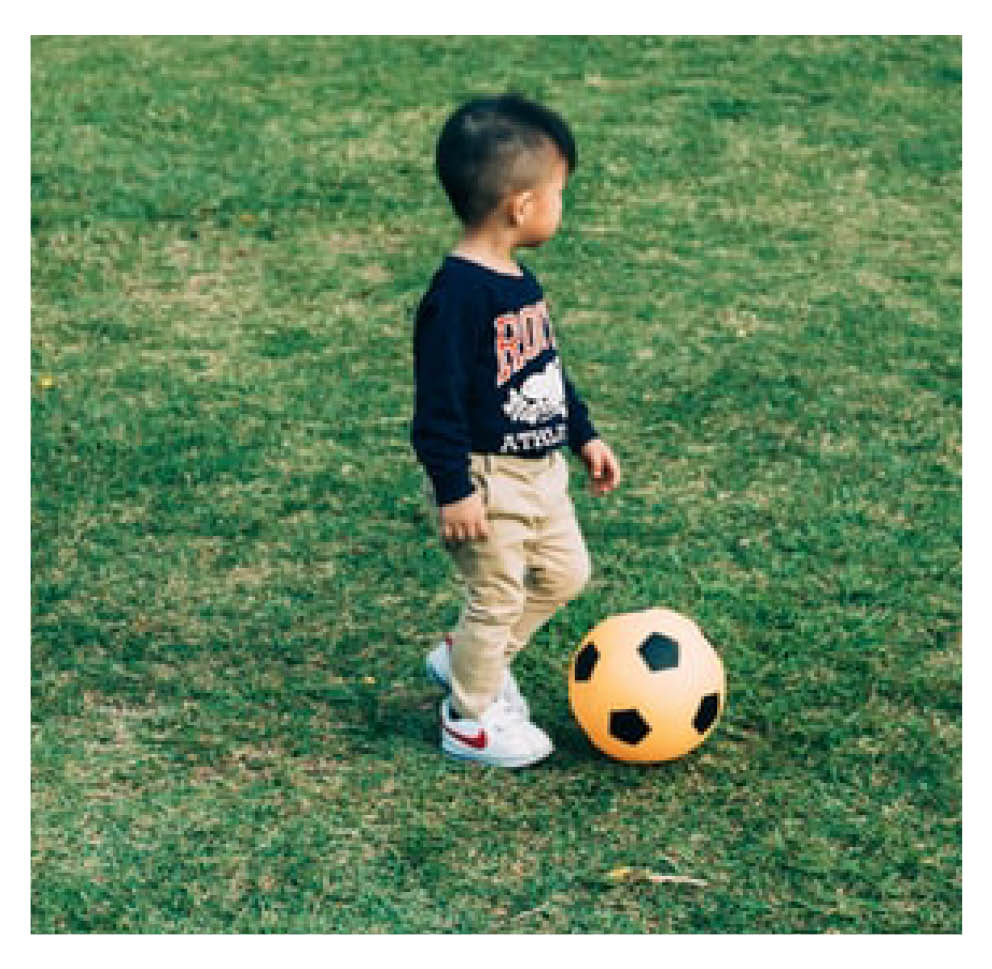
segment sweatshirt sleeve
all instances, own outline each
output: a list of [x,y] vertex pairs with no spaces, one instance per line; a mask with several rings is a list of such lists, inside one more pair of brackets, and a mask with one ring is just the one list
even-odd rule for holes
[[476,317],[464,294],[447,293],[441,290],[430,294],[420,306],[415,323],[414,342],[414,413],[411,430],[411,442],[433,485],[438,505],[445,505],[468,496],[474,489],[469,473],[469,454],[471,446],[468,418],[471,367],[475,356],[477,337]]
[[598,436],[588,414],[588,408],[578,394],[568,377],[563,374],[568,414],[568,443],[571,450],[578,455],[582,447],[590,440]]

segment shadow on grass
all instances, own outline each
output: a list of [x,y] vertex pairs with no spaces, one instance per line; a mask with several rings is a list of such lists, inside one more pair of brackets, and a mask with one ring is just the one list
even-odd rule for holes
[[[424,756],[443,755],[445,763],[463,769],[478,769],[480,765],[441,754],[439,733],[440,695],[426,687],[412,695],[406,692],[383,698],[371,690],[359,693],[349,704],[340,706],[340,713],[350,715],[357,730],[351,735],[355,753],[372,750],[386,755],[398,746]],[[625,777],[625,786],[636,786],[655,782],[659,773],[673,770],[672,764],[646,764],[622,762],[608,757],[591,744],[574,720],[560,714],[553,716],[538,708],[533,719],[550,734],[555,746],[553,754],[543,762],[525,770],[571,774],[592,770]]]

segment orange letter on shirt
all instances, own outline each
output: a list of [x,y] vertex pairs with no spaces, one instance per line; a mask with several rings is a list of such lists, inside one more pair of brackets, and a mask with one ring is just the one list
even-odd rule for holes
[[521,322],[515,314],[505,314],[497,318],[494,322],[496,333],[495,348],[498,368],[496,382],[498,387],[512,376],[522,365],[523,350],[522,345],[522,331]]

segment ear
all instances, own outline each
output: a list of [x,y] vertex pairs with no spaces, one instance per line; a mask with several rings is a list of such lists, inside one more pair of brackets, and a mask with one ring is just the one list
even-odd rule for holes
[[511,219],[514,225],[519,226],[523,224],[529,215],[534,199],[534,194],[532,190],[528,189],[520,192],[514,193],[511,198],[510,207],[510,213]]

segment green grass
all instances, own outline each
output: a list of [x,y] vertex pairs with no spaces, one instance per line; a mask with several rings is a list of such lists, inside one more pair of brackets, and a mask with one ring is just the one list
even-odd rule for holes
[[[958,37],[610,37],[530,38],[35,38],[32,56],[32,922],[34,932],[961,932],[961,51]],[[437,752],[437,692],[421,679],[422,655],[457,616],[458,585],[420,499],[420,473],[409,447],[412,309],[456,230],[431,170],[435,133],[461,97],[511,88],[548,101],[572,122],[581,153],[560,236],[524,258],[543,281],[567,365],[625,471],[620,491],[596,501],[572,479],[596,574],[586,592],[544,628],[518,662],[518,679],[559,749],[545,765],[514,774],[456,764]],[[694,616],[723,654],[731,693],[723,722],[703,748],[678,763],[631,767],[594,753],[569,715],[564,668],[581,635],[606,614],[661,604]],[[707,886],[610,883],[605,874],[627,864],[707,879]]]

